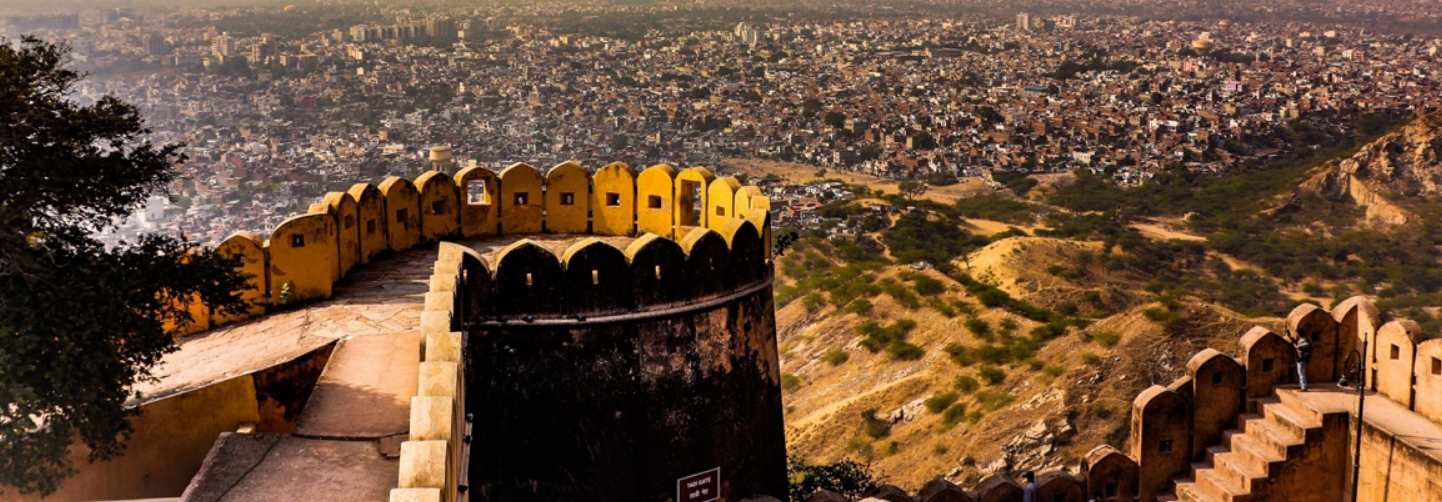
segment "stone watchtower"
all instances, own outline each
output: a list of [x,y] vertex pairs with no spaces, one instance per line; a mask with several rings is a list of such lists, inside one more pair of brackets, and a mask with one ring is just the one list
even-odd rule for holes
[[[655,166],[638,175],[623,165],[609,165],[592,176],[575,164],[563,164],[544,174],[526,165],[512,166],[485,183],[468,184],[466,177],[490,173],[468,170],[456,175],[461,185],[490,191],[486,198],[462,194],[461,201],[495,201],[497,224],[441,250],[436,274],[454,273],[454,279],[438,279],[451,288],[450,330],[462,333],[460,406],[473,417],[467,469],[460,473],[473,501],[664,501],[676,498],[678,478],[719,468],[718,490],[731,501],[753,495],[783,495],[786,489],[784,435],[768,239],[768,201],[755,189],[697,167],[678,172],[668,166]],[[541,229],[540,233],[512,233],[508,228]]]

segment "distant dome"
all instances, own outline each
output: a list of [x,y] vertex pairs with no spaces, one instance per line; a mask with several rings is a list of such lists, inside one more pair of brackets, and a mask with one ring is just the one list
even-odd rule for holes
[[286,12],[292,12],[298,9],[297,8],[296,6],[292,4],[293,5],[287,5],[282,9]]
[[1231,25],[1231,22],[1228,20],[1222,20],[1218,22],[1219,26],[1226,27]]
[[1192,42],[1192,48],[1196,50],[1204,50],[1209,49],[1213,46],[1212,42],[1205,40],[1197,40]]

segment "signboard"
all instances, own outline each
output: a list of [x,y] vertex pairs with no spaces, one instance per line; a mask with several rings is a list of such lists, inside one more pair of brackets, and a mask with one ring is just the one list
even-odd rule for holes
[[677,482],[677,502],[710,502],[719,499],[720,493],[720,467],[679,478]]

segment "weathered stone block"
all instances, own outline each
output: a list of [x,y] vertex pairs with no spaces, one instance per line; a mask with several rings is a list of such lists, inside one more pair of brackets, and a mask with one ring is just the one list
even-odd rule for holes
[[455,405],[453,397],[416,396],[411,399],[410,430],[409,436],[411,441],[427,441],[434,440],[449,441],[453,439],[455,428]]
[[399,470],[399,488],[443,488],[446,482],[447,452],[447,441],[441,440],[422,440],[402,442]]
[[453,332],[437,333],[433,332],[425,335],[425,349],[424,362],[459,362],[461,355],[461,333]]
[[422,362],[419,368],[418,396],[440,396],[454,398],[458,396],[458,382],[459,362]]
[[441,502],[441,490],[437,488],[397,488],[390,491],[389,502]]

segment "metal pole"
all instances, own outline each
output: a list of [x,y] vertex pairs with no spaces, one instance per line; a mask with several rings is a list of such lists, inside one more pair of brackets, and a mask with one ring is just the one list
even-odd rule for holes
[[1364,403],[1366,386],[1367,361],[1365,360],[1368,348],[1368,341],[1364,336],[1362,350],[1358,357],[1358,364],[1356,381],[1358,398],[1357,420],[1355,436],[1356,442],[1354,456],[1352,498],[1352,502],[1357,502],[1358,498],[1360,482],[1360,457],[1362,449],[1363,431]]

